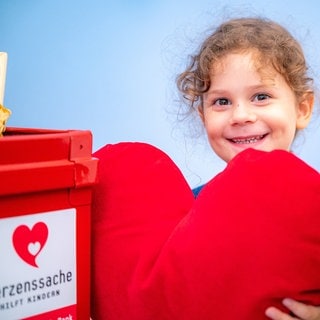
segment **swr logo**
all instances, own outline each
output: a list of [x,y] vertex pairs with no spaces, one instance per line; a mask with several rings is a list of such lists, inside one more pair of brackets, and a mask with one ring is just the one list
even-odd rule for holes
[[38,267],[36,260],[37,257],[43,248],[47,240],[48,236],[48,229],[46,224],[42,222],[38,222],[30,229],[25,225],[21,225],[16,228],[13,233],[12,239],[15,250],[22,260],[34,267]]

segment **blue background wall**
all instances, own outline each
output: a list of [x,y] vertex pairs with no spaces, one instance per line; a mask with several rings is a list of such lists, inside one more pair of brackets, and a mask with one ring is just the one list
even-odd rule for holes
[[[176,109],[174,78],[186,61],[187,54],[192,52],[196,40],[200,41],[203,31],[227,17],[256,14],[269,17],[283,24],[302,42],[311,65],[318,77],[320,77],[320,26],[318,1],[253,1],[251,5],[244,1],[171,0],[137,1],[125,0],[1,0],[0,5],[0,51],[6,51],[9,56],[4,104],[13,111],[8,126],[66,129],[90,129],[94,136],[94,151],[105,144],[121,141],[147,141],[163,149],[174,159],[192,186],[205,182],[225,166],[215,157],[207,145],[205,137],[194,139],[183,137],[183,126],[176,125],[170,112]],[[320,126],[313,125],[299,142],[296,153],[320,171]]]

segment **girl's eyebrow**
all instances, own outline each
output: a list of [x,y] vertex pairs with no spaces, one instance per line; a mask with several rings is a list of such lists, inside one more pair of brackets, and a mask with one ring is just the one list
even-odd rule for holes
[[[269,90],[274,87],[272,84],[263,83],[263,84],[254,85],[250,86],[248,86],[244,89],[251,91],[255,91],[264,90],[270,89]],[[228,89],[212,88],[213,89],[209,89],[205,94],[206,95],[226,95],[232,93],[232,90]]]
[[211,89],[209,90],[205,93],[209,95],[212,94],[224,94],[230,92],[230,90],[218,89]]

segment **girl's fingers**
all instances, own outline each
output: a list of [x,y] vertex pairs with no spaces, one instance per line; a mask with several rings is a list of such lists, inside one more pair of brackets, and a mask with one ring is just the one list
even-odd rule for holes
[[283,304],[298,317],[303,320],[320,320],[320,307],[316,307],[311,305],[307,305],[297,301],[287,298],[283,300]]
[[293,313],[297,316],[293,317],[281,311],[274,307],[270,307],[266,310],[265,314],[271,319],[276,320],[292,320],[296,319],[305,320],[320,320],[320,307],[317,307],[309,305],[304,304],[291,299],[287,298],[283,300],[283,304]]
[[292,317],[286,313],[285,313],[274,307],[270,307],[268,308],[267,308],[265,313],[270,319],[277,320],[289,320],[298,319]]

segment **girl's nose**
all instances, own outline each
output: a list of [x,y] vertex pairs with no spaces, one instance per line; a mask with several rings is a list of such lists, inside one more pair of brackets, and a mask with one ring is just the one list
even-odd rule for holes
[[247,104],[237,103],[232,109],[231,117],[229,122],[233,125],[244,125],[246,124],[255,122],[257,119],[256,113],[254,111],[251,106],[245,105]]

